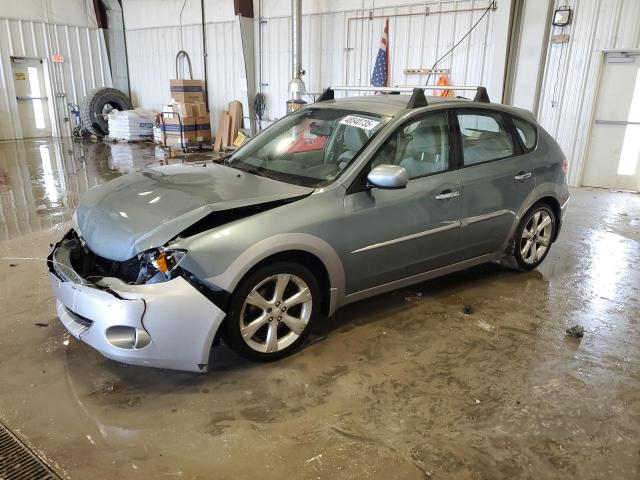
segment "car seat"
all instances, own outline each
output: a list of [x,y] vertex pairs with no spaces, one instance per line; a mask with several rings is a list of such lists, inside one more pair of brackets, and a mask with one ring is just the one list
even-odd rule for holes
[[442,131],[439,125],[428,125],[425,127],[419,128],[414,131],[404,151],[403,158],[398,164],[405,168],[410,178],[417,177],[440,171],[447,170],[447,165],[446,152],[443,152],[443,145],[441,139],[442,135],[447,133]]
[[366,143],[367,139],[366,134],[360,129],[355,127],[347,126],[344,131],[343,138],[343,143],[346,149],[343,153],[340,154],[337,160],[337,165],[340,170],[344,169],[351,161],[356,154],[362,147]]

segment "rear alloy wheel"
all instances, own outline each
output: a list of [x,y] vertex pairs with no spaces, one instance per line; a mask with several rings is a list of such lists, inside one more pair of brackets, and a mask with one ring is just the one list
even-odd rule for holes
[[264,267],[248,277],[241,285],[234,296],[229,314],[225,324],[225,338],[230,347],[239,354],[251,360],[262,361],[276,360],[290,354],[305,341],[315,320],[319,306],[320,291],[317,282],[311,273],[304,266],[286,262]]
[[531,270],[537,267],[544,259],[548,253],[555,232],[556,224],[555,213],[545,204],[541,203],[536,205],[530,210],[522,221],[516,232],[515,239],[514,256],[519,268],[523,270]]

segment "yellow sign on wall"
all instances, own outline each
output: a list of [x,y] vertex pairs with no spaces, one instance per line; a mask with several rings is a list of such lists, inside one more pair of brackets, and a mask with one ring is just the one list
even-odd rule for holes
[[15,80],[26,80],[26,73],[20,72],[16,72],[15,75]]

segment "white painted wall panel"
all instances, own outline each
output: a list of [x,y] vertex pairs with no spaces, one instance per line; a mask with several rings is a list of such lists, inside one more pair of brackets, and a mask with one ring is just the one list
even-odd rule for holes
[[[204,79],[204,67],[202,47],[202,30],[200,25],[188,25],[181,27],[146,28],[126,31],[127,43],[129,47],[129,71],[133,105],[159,110],[162,104],[170,102],[169,79],[176,78],[176,69],[175,56],[179,50],[184,49],[191,59],[193,79]],[[209,85],[209,108],[213,111],[212,120],[216,124],[218,112],[222,109],[227,109],[230,100],[242,98],[240,79],[244,78],[242,52],[238,25],[236,21],[210,23],[206,25]],[[180,69],[179,76],[188,79],[188,71]],[[136,48],[131,45],[141,46]]]
[[[0,18],[0,114],[4,120],[0,122],[0,140],[21,138],[22,134],[18,116],[11,62],[11,56],[33,57],[42,59],[47,80],[51,119],[54,130],[58,135],[69,136],[71,122],[65,122],[64,118],[69,116],[68,102],[77,103],[80,98],[93,88],[104,86],[111,86],[111,75],[102,30],[93,28],[48,23],[35,21]],[[65,63],[55,65],[50,59],[55,52],[64,55]]]
[[[382,32],[383,19],[352,20],[347,46],[347,26],[349,18],[360,16],[425,12],[425,2],[407,2],[400,4],[388,1],[373,2],[380,7],[368,7],[372,2],[342,2],[303,2],[303,67],[307,72],[304,78],[308,93],[320,93],[326,86],[342,84],[368,85]],[[390,60],[391,82],[396,84],[423,83],[426,77],[403,75],[404,67],[427,68],[460,38],[482,14],[481,10],[489,5],[489,0],[450,0],[429,3],[430,15],[390,18]],[[139,28],[131,28],[128,16],[142,14],[139,10],[149,0],[136,0],[124,3],[132,94],[135,105],[156,109],[169,99],[168,79],[174,77],[174,58],[180,46],[175,17],[158,20],[163,26]],[[452,82],[485,85],[494,99],[501,97],[509,13],[511,1],[499,0],[497,12],[490,12],[474,32],[439,66],[452,69]],[[266,118],[275,119],[284,115],[288,83],[291,75],[290,16],[281,14],[288,11],[291,3],[278,0],[264,0],[265,21],[260,28],[256,18],[256,73],[267,99]],[[244,71],[239,29],[235,21],[207,22],[210,101],[215,126],[218,113],[232,99],[245,100],[240,84]],[[201,25],[191,23],[182,27],[184,47],[191,57],[194,67],[194,78],[202,79]],[[195,19],[194,6],[188,0],[184,18]],[[472,9],[476,11],[461,11],[436,15],[437,11]],[[344,9],[355,3],[366,6],[359,9]],[[333,7],[333,12],[321,7],[326,3]],[[142,25],[139,19],[133,19],[134,25]],[[262,40],[262,49],[257,49],[260,36]]]
[[0,18],[6,18],[22,20],[96,28],[97,24],[92,0],[0,0]]
[[[303,67],[307,73],[304,79],[308,92],[318,93],[328,86],[344,84],[362,86],[369,84],[383,29],[384,18],[368,19],[369,15],[381,16],[417,13],[421,15],[389,17],[390,84],[421,84],[426,80],[426,76],[404,75],[404,68],[427,68],[465,34],[482,14],[490,2],[483,0],[429,2],[430,15],[422,15],[425,11],[425,4],[407,4],[381,8],[370,8],[303,15]],[[499,52],[494,62],[495,40],[506,36],[507,24],[502,20],[509,15],[502,15],[500,28],[496,28],[496,12],[490,12],[485,19],[454,52],[440,63],[438,67],[451,69],[451,84],[486,85],[493,98],[500,98],[502,90],[502,77],[495,83],[494,72],[504,72],[504,52]],[[262,88],[267,97],[267,117],[273,119],[284,115],[290,67],[290,17],[268,18],[263,27],[262,81],[269,85]],[[506,12],[510,7],[510,2],[500,2],[498,9]],[[435,14],[440,11],[454,11],[450,13]],[[356,17],[368,17],[364,20],[355,20]]]
[[[569,184],[579,186],[596,97],[598,79],[602,61],[603,49],[640,49],[640,0],[559,0],[556,5],[569,5],[575,10],[571,25],[563,31],[571,36],[568,44],[550,44],[547,58],[539,111],[539,121],[559,142],[570,162]],[[553,27],[552,34],[561,32],[561,27]]]

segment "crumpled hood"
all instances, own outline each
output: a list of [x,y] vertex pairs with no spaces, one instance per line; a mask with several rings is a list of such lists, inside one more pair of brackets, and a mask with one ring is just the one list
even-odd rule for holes
[[77,225],[80,235],[94,253],[111,260],[124,261],[146,250],[161,246],[185,229],[212,212],[305,196],[311,193],[313,189],[289,184],[247,173],[218,164],[209,164],[174,165],[148,168],[142,171],[123,176],[89,190],[82,199],[76,211]]

